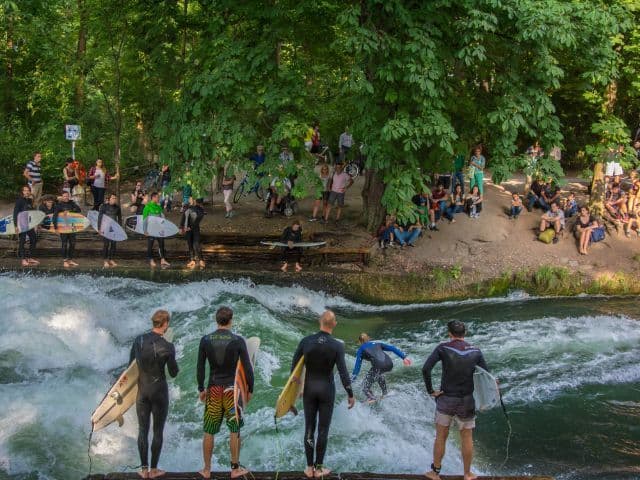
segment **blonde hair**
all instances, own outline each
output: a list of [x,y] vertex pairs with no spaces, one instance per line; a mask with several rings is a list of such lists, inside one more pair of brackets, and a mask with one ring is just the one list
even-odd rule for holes
[[158,310],[153,314],[152,319],[151,317],[153,327],[156,328],[162,327],[165,323],[169,322],[170,318],[170,314],[168,311],[164,310]]

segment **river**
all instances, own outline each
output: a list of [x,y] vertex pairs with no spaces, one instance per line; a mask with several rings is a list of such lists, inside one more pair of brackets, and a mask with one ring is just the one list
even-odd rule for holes
[[[513,431],[505,464],[508,425],[500,408],[479,414],[477,421],[475,470],[487,474],[551,474],[560,479],[640,479],[640,300],[634,298],[579,297],[534,299],[515,294],[508,298],[425,305],[372,307],[298,287],[280,287],[214,280],[174,285],[118,278],[24,276],[8,273],[0,276],[0,406],[0,477],[55,479],[81,478],[89,472],[87,452],[91,413],[127,362],[132,338],[149,328],[149,317],[158,307],[171,310],[180,375],[170,382],[171,404],[160,467],[177,472],[201,469],[201,405],[196,401],[195,364],[199,338],[213,328],[213,315],[220,305],[230,305],[235,311],[235,328],[238,334],[261,337],[255,394],[246,415],[241,462],[253,470],[301,470],[304,466],[302,417],[286,416],[274,429],[273,406],[289,370],[292,353],[301,337],[316,331],[318,314],[328,305],[337,311],[339,324],[334,334],[346,342],[348,368],[353,366],[358,334],[363,331],[406,350],[415,363],[404,368],[398,358],[388,380],[392,394],[374,407],[360,402],[349,412],[343,390],[339,387],[326,464],[337,471],[424,472],[432,460],[434,404],[425,394],[420,368],[431,350],[446,337],[446,322],[454,318],[468,322],[469,340],[481,348],[493,373],[500,379]],[[93,472],[119,471],[137,464],[135,411],[129,411],[121,428],[115,425],[94,434],[91,447]],[[461,473],[457,434],[452,433],[442,473]],[[214,469],[228,468],[228,436],[224,426],[214,453]],[[354,386],[359,399],[363,374]]]

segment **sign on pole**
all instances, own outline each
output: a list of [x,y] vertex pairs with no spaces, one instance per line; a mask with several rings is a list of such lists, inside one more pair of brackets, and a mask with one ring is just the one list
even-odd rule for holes
[[71,141],[71,145],[72,149],[71,157],[75,162],[75,142],[80,139],[81,135],[81,129],[79,125],[65,125],[65,140]]

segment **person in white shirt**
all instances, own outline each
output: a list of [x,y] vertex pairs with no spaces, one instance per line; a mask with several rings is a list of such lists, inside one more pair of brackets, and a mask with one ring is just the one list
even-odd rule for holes
[[345,127],[345,131],[340,135],[339,140],[339,145],[340,158],[343,162],[347,154],[353,145],[353,138],[349,131],[349,127]]

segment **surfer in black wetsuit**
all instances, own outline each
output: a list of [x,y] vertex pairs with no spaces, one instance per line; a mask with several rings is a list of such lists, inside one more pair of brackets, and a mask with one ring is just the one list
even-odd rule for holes
[[[102,225],[103,216],[107,216],[115,221],[119,224],[122,224],[122,215],[120,206],[117,203],[117,197],[114,193],[109,196],[108,202],[100,205],[97,225],[99,231]],[[116,249],[116,242],[103,237],[103,248],[104,266],[105,268],[116,267],[117,263],[113,259]]]
[[183,214],[180,224],[180,232],[185,235],[189,250],[190,260],[186,267],[194,269],[197,263],[201,269],[206,267],[203,257],[200,238],[200,224],[206,213],[203,207],[204,200],[200,197],[194,201],[191,196],[189,199],[190,204]]
[[281,259],[283,263],[281,269],[283,272],[287,272],[289,260],[293,260],[295,263],[295,271],[299,273],[302,269],[301,262],[302,248],[293,246],[293,244],[302,242],[302,228],[299,221],[295,220],[292,225],[285,228],[282,234],[280,242],[287,243],[287,246],[282,248],[282,254]]
[[[52,220],[53,226],[53,230],[56,231],[58,222],[60,217],[66,217],[69,212],[76,213],[81,213],[81,209],[75,202],[70,199],[70,194],[68,191],[64,191],[59,202],[55,204]],[[78,266],[78,264],[73,259],[76,240],[76,233],[67,233],[65,234],[60,234],[62,247],[63,265],[66,268]]]
[[[211,460],[214,444],[214,435],[218,433],[224,418],[230,431],[231,478],[234,479],[247,474],[248,470],[239,465],[240,443],[240,428],[244,425],[240,411],[237,420],[234,402],[234,387],[237,364],[239,359],[244,369],[250,398],[253,392],[254,377],[245,339],[231,332],[233,312],[230,308],[222,306],[216,313],[217,330],[202,337],[199,348],[197,366],[197,379],[200,400],[205,403],[203,449],[204,468],[198,473],[205,479],[209,479],[211,472]],[[209,378],[206,391],[204,386],[205,374],[205,367],[208,360],[209,367]]]
[[[319,478],[329,474],[330,470],[323,467],[323,463],[326,450],[329,430],[335,401],[334,366],[337,366],[341,381],[348,395],[348,404],[350,409],[354,406],[355,400],[345,362],[344,347],[342,343],[332,337],[332,333],[337,324],[335,314],[327,309],[320,318],[320,332],[303,338],[298,347],[293,358],[291,372],[303,356],[306,370],[303,398],[303,402],[305,417],[305,431],[304,442],[307,465],[304,473],[307,478]],[[317,439],[314,443],[316,423],[318,430]]]
[[[157,468],[163,441],[163,431],[168,412],[169,400],[168,387],[165,374],[165,365],[171,377],[176,377],[179,370],[175,357],[175,347],[163,337],[169,326],[170,314],[164,310],[157,310],[152,317],[153,330],[137,337],[132,346],[130,357],[130,363],[135,359],[139,368],[138,391],[136,402],[136,410],[139,424],[138,445],[141,464],[141,470],[138,474],[143,478],[154,478],[164,475],[165,472]],[[148,462],[148,437],[151,416],[153,416],[153,438],[151,446],[151,463]]]
[[[475,426],[475,404],[473,396],[474,387],[473,378],[475,367],[479,366],[488,371],[487,366],[481,351],[464,340],[466,328],[463,322],[454,320],[448,323],[450,342],[439,344],[426,361],[422,370],[424,380],[427,391],[436,401],[436,436],[433,452],[433,461],[430,471],[425,474],[427,478],[434,480],[440,480],[441,462],[445,452],[445,447],[451,423],[455,421],[459,427],[461,439],[461,448],[464,470],[464,480],[473,480],[478,477],[471,472],[471,464],[473,453],[473,430]],[[438,361],[442,361],[442,371],[441,386],[439,392],[433,389],[431,377],[431,372]]]
[[[38,265],[40,263],[33,258],[37,239],[36,231],[35,228],[24,232],[19,230],[18,215],[22,212],[34,209],[33,204],[33,200],[31,194],[31,189],[28,185],[24,185],[21,191],[21,195],[16,202],[13,213],[13,223],[19,238],[18,255],[21,260],[22,267],[26,267]],[[25,253],[25,244],[28,237],[29,243],[29,252],[28,257]]]
[[359,342],[361,345],[356,354],[356,361],[352,375],[352,381],[354,381],[359,373],[362,360],[370,361],[371,367],[365,378],[363,388],[363,392],[369,403],[375,402],[377,400],[371,389],[372,386],[376,381],[382,390],[382,396],[387,395],[387,389],[386,380],[384,374],[391,371],[393,367],[393,363],[390,357],[385,352],[390,351],[402,358],[405,366],[411,365],[411,361],[404,352],[394,346],[378,341],[372,341],[367,333],[362,333],[359,337]]

